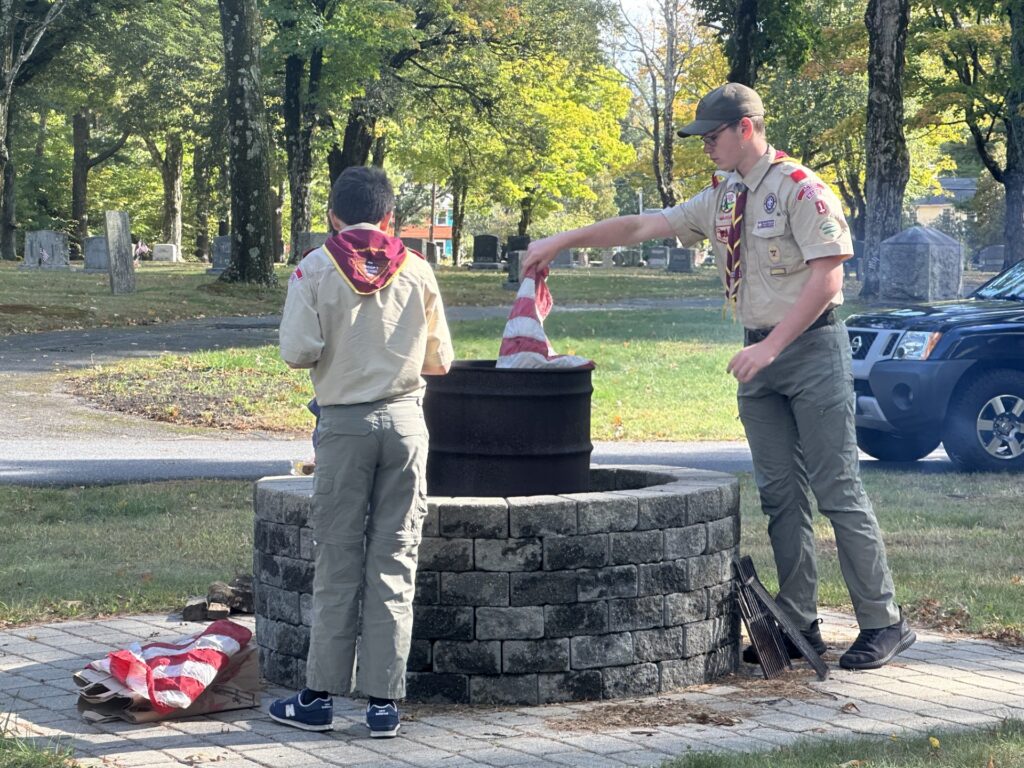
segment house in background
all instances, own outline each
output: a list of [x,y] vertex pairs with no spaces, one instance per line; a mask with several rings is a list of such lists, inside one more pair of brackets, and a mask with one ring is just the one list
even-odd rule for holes
[[914,200],[912,204],[918,225],[931,226],[947,211],[955,212],[955,204],[965,202],[973,198],[977,190],[977,179],[965,177],[940,177],[938,180],[942,188],[940,193]]
[[[452,256],[452,209],[449,201],[439,196],[434,218],[433,239],[437,246],[437,252],[440,258],[450,260]],[[428,242],[431,238],[431,230],[428,213],[428,220],[403,224],[400,234],[400,238],[416,238]]]

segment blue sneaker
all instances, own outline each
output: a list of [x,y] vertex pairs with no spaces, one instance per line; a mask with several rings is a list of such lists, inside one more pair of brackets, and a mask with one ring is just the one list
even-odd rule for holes
[[303,698],[305,690],[288,698],[275,700],[269,707],[269,715],[275,721],[308,731],[328,731],[333,729],[333,703],[331,698],[316,698],[305,704]]
[[[384,700],[383,703],[368,703],[366,713],[366,720],[372,738],[390,738],[396,736],[400,728],[400,717],[397,705],[394,700]],[[383,700],[375,700],[380,702]]]

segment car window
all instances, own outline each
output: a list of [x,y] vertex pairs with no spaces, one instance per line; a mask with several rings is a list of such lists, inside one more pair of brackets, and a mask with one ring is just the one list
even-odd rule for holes
[[1005,299],[1024,300],[1024,262],[1019,262],[1009,269],[1000,274],[978,289],[974,294],[975,298],[992,299]]

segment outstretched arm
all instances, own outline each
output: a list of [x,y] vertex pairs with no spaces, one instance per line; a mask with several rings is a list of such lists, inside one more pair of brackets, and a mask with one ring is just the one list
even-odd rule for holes
[[527,256],[521,265],[521,273],[525,272],[532,267],[543,268],[549,265],[561,249],[576,247],[587,247],[604,248],[631,245],[647,240],[668,238],[675,234],[666,217],[660,211],[652,214],[622,216],[603,220],[592,225],[559,233],[530,243],[527,250]]

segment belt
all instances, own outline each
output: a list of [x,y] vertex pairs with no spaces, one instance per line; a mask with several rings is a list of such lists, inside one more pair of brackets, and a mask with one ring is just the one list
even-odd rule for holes
[[[813,330],[830,325],[835,325],[838,321],[838,317],[834,309],[827,310],[817,318],[806,328],[804,332]],[[774,326],[769,328],[755,329],[744,329],[745,344],[749,345],[761,342],[774,330]]]

